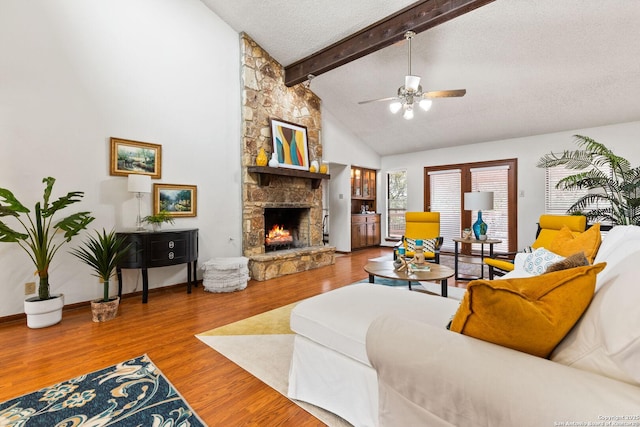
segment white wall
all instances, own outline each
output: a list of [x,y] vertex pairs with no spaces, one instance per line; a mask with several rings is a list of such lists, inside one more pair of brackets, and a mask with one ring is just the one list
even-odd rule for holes
[[[617,154],[627,158],[634,167],[640,165],[640,145],[637,140],[640,133],[640,122],[627,123],[541,135],[497,141],[445,149],[432,150],[400,155],[383,157],[380,183],[381,191],[377,195],[382,198],[386,192],[384,176],[388,171],[406,169],[408,177],[408,210],[423,210],[424,206],[424,167],[429,166],[513,158],[518,158],[518,192],[524,192],[524,197],[518,198],[518,247],[523,248],[534,240],[537,221],[540,214],[544,213],[544,170],[535,166],[540,157],[551,151],[558,152],[566,150],[574,150],[580,148],[574,142],[573,135],[578,134],[588,136],[603,144]],[[384,204],[379,203],[383,216],[383,221],[386,225],[386,215]]]
[[[153,182],[198,185],[198,217],[178,219],[174,228],[198,227],[200,231],[200,263],[214,256],[236,256],[241,254],[240,122],[239,48],[238,35],[198,0],[3,0],[0,4],[0,148],[1,152],[0,187],[8,188],[29,208],[42,197],[42,177],[52,176],[57,179],[53,195],[57,197],[72,191],[85,191],[84,201],[68,208],[68,213],[87,209],[97,218],[89,228],[125,229],[134,226],[137,209],[136,199],[126,191],[126,177],[109,176],[109,136],[162,144],[162,179]],[[86,266],[68,254],[68,249],[81,243],[84,233],[58,252],[50,269],[50,280],[53,293],[64,293],[67,304],[93,299],[101,295],[101,287]],[[34,269],[27,256],[14,244],[0,243],[0,317],[23,312],[24,283],[35,280]],[[186,281],[186,266],[177,266],[149,270],[150,288],[159,287]],[[124,293],[141,289],[140,272],[126,269],[124,276]],[[151,199],[148,194],[143,201],[143,216],[151,211]]]
[[[350,173],[352,165],[378,170],[380,169],[380,156],[350,132],[348,128],[339,121],[335,116],[325,109],[322,109],[322,130],[323,160],[329,161],[331,179],[328,186],[329,190],[329,215],[330,229],[329,244],[336,247],[338,252],[351,252],[351,201],[350,196],[351,192]],[[378,212],[384,207],[378,203]]]

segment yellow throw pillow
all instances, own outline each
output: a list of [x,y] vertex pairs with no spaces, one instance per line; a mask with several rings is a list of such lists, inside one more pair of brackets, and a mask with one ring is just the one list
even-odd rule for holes
[[568,227],[564,226],[561,229],[551,242],[548,249],[552,252],[566,257],[578,252],[583,252],[591,264],[594,260],[601,243],[600,223],[596,223],[583,233],[574,236]]
[[594,294],[596,276],[607,264],[600,263],[593,266],[587,266],[553,272],[528,278],[518,278],[495,280],[477,280],[470,282],[459,308],[451,322],[451,330],[486,341],[541,357],[547,357],[570,330],[587,308]]

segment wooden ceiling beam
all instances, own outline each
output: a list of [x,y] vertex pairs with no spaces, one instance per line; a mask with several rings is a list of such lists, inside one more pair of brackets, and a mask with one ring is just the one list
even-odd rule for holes
[[494,1],[495,0],[422,0],[411,5],[394,14],[389,16],[350,36],[307,57],[285,67],[285,84],[289,87],[307,80],[309,75],[317,76],[345,64],[360,58],[404,39],[404,34],[409,30],[419,33]]

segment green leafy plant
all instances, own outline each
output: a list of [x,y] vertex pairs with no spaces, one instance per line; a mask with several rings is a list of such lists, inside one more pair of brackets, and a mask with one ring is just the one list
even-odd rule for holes
[[95,229],[96,236],[89,236],[82,247],[71,250],[70,253],[78,258],[91,267],[94,271],[94,275],[103,281],[103,297],[102,302],[109,302],[109,281],[119,263],[127,253],[130,244],[125,245],[126,241],[126,237],[122,236],[118,237],[113,229],[108,233],[103,229],[101,233]]
[[[28,255],[35,266],[39,277],[38,298],[44,300],[51,298],[48,271],[53,258],[56,253],[64,243],[68,242],[89,224],[94,219],[89,212],[77,212],[54,223],[55,214],[72,204],[80,202],[85,193],[77,191],[71,192],[50,203],[50,199],[55,179],[51,177],[45,177],[42,181],[45,185],[42,201],[35,204],[33,213],[18,200],[11,191],[5,188],[0,188],[0,217],[13,217],[20,225],[22,232],[12,228],[4,221],[0,221],[0,242],[16,242]],[[60,241],[53,241],[58,230],[64,232],[64,239]]]
[[172,224],[174,223],[174,219],[169,212],[163,210],[156,213],[158,214],[151,215],[144,217],[142,221],[151,224],[161,224],[165,222]]
[[565,177],[557,183],[556,188],[569,191],[581,189],[589,190],[588,194],[581,197],[568,209],[569,213],[580,212],[586,216],[588,220],[593,221],[601,220],[616,225],[640,225],[640,167],[632,167],[628,160],[615,154],[604,145],[586,136],[575,135],[576,142],[582,149],[565,151],[560,155],[549,153],[538,160],[537,167],[543,168],[561,166],[581,172]]

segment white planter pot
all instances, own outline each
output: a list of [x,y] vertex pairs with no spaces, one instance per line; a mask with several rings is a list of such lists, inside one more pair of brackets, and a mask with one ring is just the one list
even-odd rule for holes
[[52,295],[52,298],[47,300],[38,300],[37,297],[29,298],[24,301],[24,310],[27,317],[27,326],[30,328],[44,328],[59,323],[62,318],[62,309],[64,305],[64,294]]

